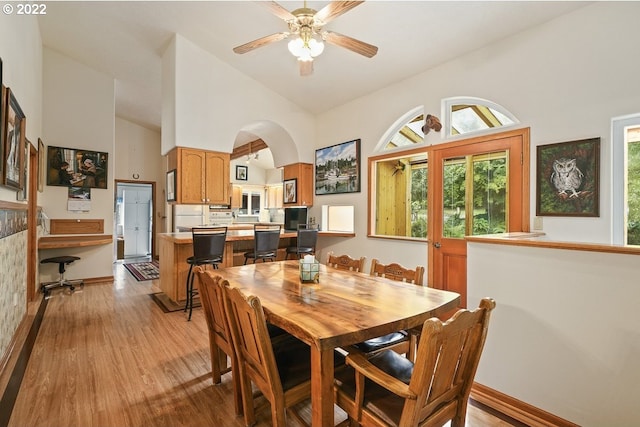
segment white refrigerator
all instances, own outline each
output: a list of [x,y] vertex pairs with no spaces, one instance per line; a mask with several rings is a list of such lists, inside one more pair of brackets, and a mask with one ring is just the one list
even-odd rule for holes
[[209,205],[173,205],[173,232],[188,231],[191,227],[204,225],[208,223],[209,215]]

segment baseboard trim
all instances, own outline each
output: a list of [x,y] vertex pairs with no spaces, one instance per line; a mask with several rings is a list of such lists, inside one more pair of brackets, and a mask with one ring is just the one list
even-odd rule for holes
[[84,284],[93,284],[100,283],[113,282],[114,280],[114,276],[103,276],[105,277],[101,277],[89,278],[83,279]]
[[543,410],[535,407],[517,399],[478,383],[474,382],[470,397],[474,400],[481,403],[514,419],[532,427],[580,427],[580,426]]

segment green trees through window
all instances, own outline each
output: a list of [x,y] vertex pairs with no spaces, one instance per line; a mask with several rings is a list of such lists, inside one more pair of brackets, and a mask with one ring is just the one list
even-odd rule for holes
[[626,190],[627,206],[627,245],[640,245],[640,128],[634,133],[630,133],[631,139],[627,141],[627,186]]
[[443,237],[461,238],[467,235],[478,235],[502,233],[507,230],[506,198],[507,194],[507,152],[501,152],[445,160],[444,166],[443,201],[444,210],[443,227]]

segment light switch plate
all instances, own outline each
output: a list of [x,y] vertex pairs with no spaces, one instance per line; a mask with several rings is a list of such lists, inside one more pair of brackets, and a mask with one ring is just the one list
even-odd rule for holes
[[543,230],[543,217],[537,216],[534,218],[533,226],[534,230],[539,231]]

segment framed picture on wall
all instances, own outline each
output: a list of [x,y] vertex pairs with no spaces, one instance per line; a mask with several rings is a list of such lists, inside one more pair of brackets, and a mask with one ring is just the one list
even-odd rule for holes
[[166,176],[166,194],[167,202],[176,201],[176,191],[175,193],[176,185],[176,171],[175,169],[168,172]]
[[4,168],[2,182],[4,186],[17,190],[22,190],[24,183],[24,175],[23,171],[24,165],[25,132],[26,126],[26,119],[11,89],[7,87],[5,101],[6,105],[6,109],[4,121],[3,164]]
[[44,150],[44,144],[42,140],[38,137],[38,191],[43,193],[44,189],[45,176],[46,164],[46,156]]
[[236,165],[236,180],[245,181],[249,180],[248,179],[248,166]]
[[296,203],[297,199],[297,181],[294,177],[293,179],[284,180],[283,185],[283,202],[286,204]]
[[7,89],[4,85],[0,85],[0,184],[4,183],[3,182],[4,172],[4,157],[5,135],[5,126],[6,104],[6,95]]
[[106,189],[108,181],[107,173],[108,171],[108,153],[88,150],[62,147],[47,146],[47,185],[56,186],[67,186],[90,188]]
[[354,140],[331,146],[316,150],[315,155],[315,195],[360,192],[361,187],[360,170],[360,139]]
[[587,139],[537,146],[537,175],[536,216],[576,216],[599,217],[599,172],[600,138]]

